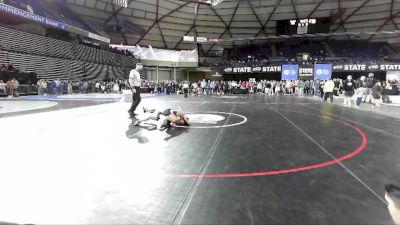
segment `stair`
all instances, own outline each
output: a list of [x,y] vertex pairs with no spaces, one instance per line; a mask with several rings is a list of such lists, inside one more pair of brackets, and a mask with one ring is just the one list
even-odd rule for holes
[[335,55],[333,51],[330,47],[328,43],[326,42],[322,42],[325,48],[329,55],[329,57],[335,57]]
[[385,50],[387,50],[390,54],[390,55],[398,57],[400,56],[400,53],[396,52],[393,47],[389,44],[385,44],[384,46]]
[[276,45],[275,44],[271,44],[271,48],[272,58],[276,58],[277,56],[277,52]]

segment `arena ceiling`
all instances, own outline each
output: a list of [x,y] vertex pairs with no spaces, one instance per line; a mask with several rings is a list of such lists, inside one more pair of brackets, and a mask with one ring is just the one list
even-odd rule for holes
[[[214,44],[201,44],[199,51],[205,55],[211,56],[221,53],[224,48],[230,48],[250,43],[248,40],[238,40],[242,38],[262,38],[269,35],[276,35],[276,20],[328,17],[332,19],[331,32],[367,32],[400,30],[400,0],[226,0],[214,7],[207,5],[201,5],[196,9],[196,3],[186,2],[178,0],[128,0],[128,7],[124,8],[113,5],[111,0],[68,0],[69,7],[83,19],[108,25],[116,24],[118,19],[125,19],[140,28],[137,33],[109,33],[112,43],[135,45],[138,44],[144,46],[150,45],[157,48],[176,49],[192,49],[197,48],[197,44],[184,42],[182,36],[195,36],[211,38],[233,39],[237,41]],[[400,47],[400,33],[372,35],[358,35],[336,36],[335,39],[362,39],[375,42],[387,41],[396,47]],[[256,40],[252,43],[265,42],[265,40]]]

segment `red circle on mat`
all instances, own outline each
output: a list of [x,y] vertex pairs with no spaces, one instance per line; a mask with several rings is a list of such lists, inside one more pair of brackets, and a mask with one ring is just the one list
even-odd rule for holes
[[323,116],[317,115],[318,116],[324,118],[330,119],[338,122],[350,127],[354,129],[359,133],[362,138],[362,142],[360,146],[355,150],[348,154],[339,158],[329,161],[317,164],[309,165],[301,167],[280,170],[268,171],[255,172],[245,173],[234,173],[212,174],[188,174],[176,175],[177,177],[188,178],[226,178],[249,177],[266,176],[275,175],[293,173],[316,169],[336,164],[338,164],[343,161],[352,158],[362,152],[365,148],[367,144],[368,140],[367,136],[362,130],[355,126],[346,122],[337,120]]

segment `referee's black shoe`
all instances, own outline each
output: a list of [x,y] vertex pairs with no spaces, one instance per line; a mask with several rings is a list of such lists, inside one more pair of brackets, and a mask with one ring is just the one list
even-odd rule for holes
[[136,118],[134,117],[138,116],[138,114],[129,112],[130,119],[131,118]]

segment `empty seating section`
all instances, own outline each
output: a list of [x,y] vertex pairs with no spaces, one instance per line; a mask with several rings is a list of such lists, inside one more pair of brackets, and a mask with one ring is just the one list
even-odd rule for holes
[[299,53],[308,53],[313,57],[325,57],[329,56],[322,42],[305,41],[297,42],[285,41],[287,42],[280,42],[276,44],[277,53],[279,53],[277,55],[281,57],[292,58],[296,58],[296,54]]
[[106,65],[80,61],[48,57],[4,51],[0,50],[0,64],[6,64],[10,62],[24,71],[36,72],[38,74],[38,78],[43,79],[47,79],[54,80],[52,79],[71,80],[101,80],[122,79],[126,79],[131,68]]
[[347,57],[355,59],[361,60],[378,59],[392,55],[386,50],[384,43],[369,43],[360,41],[356,42],[356,41],[352,42],[342,41],[332,41],[328,43],[331,47],[336,57]]
[[0,44],[1,48],[0,55],[0,64],[4,64],[11,63],[23,70],[28,71],[36,72],[40,78],[49,79],[59,79],[78,80],[80,79],[95,80],[126,78],[130,69],[135,67],[136,62],[135,58],[117,54],[89,47],[28,33],[23,32],[3,27],[0,26]]

